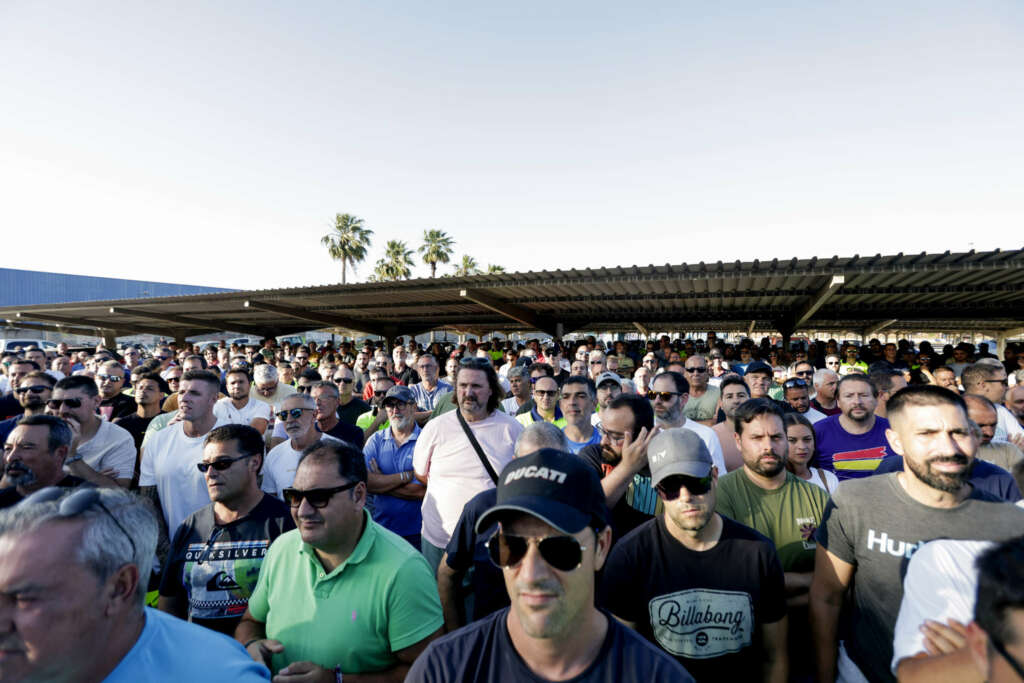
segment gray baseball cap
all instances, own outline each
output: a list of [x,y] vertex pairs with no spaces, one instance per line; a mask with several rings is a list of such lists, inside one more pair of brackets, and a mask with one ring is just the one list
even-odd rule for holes
[[613,382],[621,388],[622,384],[621,376],[613,372],[607,371],[600,374],[595,382],[595,386],[599,388],[603,384],[607,382]]
[[407,386],[395,385],[387,391],[384,401],[386,403],[388,400],[393,399],[398,400],[404,403],[416,403],[416,398],[412,391]]
[[710,472],[714,462],[705,443],[695,432],[682,428],[672,428],[660,432],[653,437],[648,447],[648,461],[651,472],[652,485],[656,486],[667,477],[674,475],[681,475],[697,478],[705,478]]

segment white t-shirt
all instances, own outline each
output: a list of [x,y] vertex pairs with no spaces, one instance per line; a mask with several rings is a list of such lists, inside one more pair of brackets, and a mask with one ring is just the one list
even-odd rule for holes
[[271,416],[271,406],[250,396],[247,404],[241,408],[236,408],[229,397],[222,398],[215,403],[213,411],[218,420],[222,420],[228,423],[250,425],[254,419],[263,419],[269,423]]
[[[183,422],[178,422],[151,435],[144,446],[140,470],[139,487],[156,486],[165,520],[172,537],[185,518],[210,502],[204,476],[196,466],[202,459],[205,434],[195,437],[185,436]],[[217,420],[214,428],[228,423]]]
[[[838,478],[833,472],[815,467],[807,467],[812,477],[803,481],[814,484],[822,488],[830,495],[834,492],[839,482]],[[822,479],[824,476],[824,482]]]
[[976,597],[978,573],[974,565],[978,555],[994,545],[990,542],[953,540],[937,540],[922,545],[911,557],[904,579],[904,593],[894,631],[894,642],[891,669],[894,675],[899,661],[925,651],[924,640],[920,627],[926,619],[946,623],[949,618],[967,625],[972,619]]
[[517,398],[513,396],[502,400],[501,404],[505,413],[512,416],[516,415],[521,406],[519,403]]
[[[287,439],[270,450],[266,457],[262,470],[262,478],[261,489],[266,492],[283,500],[283,489],[290,487],[293,483],[298,462],[302,452],[293,448],[291,439]],[[335,441],[340,443],[339,439],[322,433],[319,440]]]
[[[422,430],[415,446],[413,464],[416,474],[429,477],[422,505],[423,528],[422,537],[433,545],[443,548],[447,545],[466,503],[478,493],[494,487],[494,483],[481,463],[477,454],[459,423],[457,409],[429,421]],[[500,473],[506,464],[513,459],[514,442],[525,427],[509,415],[497,410],[485,419],[468,424],[495,472]]]
[[812,407],[810,407],[807,411],[803,413],[799,413],[809,421],[812,425],[823,419],[828,416]]
[[98,472],[110,469],[116,470],[115,479],[131,479],[134,473],[136,457],[136,451],[134,439],[130,432],[119,426],[102,419],[96,434],[92,438],[78,446],[77,453],[81,455],[85,463]]
[[717,468],[720,476],[727,472],[721,445],[717,435],[712,428],[687,418],[681,428],[689,430],[695,433],[703,440],[709,451],[714,464]]
[[998,420],[993,438],[993,441],[1009,441],[1010,437],[1021,434],[1024,430],[1015,417],[1006,407],[1000,404],[996,404],[997,414]]

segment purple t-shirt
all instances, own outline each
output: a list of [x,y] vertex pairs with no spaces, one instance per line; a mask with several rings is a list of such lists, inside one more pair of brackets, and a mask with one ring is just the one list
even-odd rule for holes
[[885,434],[889,424],[886,418],[875,417],[875,424],[871,430],[863,434],[851,434],[844,429],[839,421],[841,415],[833,415],[814,423],[817,447],[813,465],[833,472],[841,480],[866,477],[871,475],[883,459],[892,455]]

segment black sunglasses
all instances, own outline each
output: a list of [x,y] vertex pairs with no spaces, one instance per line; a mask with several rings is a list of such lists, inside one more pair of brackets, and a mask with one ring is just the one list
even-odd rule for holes
[[108,381],[115,382],[123,380],[125,376],[120,375],[96,374],[96,378],[102,381]]
[[533,389],[533,395],[540,397],[552,397],[558,394],[558,390],[545,390]]
[[350,384],[354,382],[353,378],[336,377],[332,380],[337,384],[341,383],[344,384]]
[[256,454],[249,453],[233,458],[224,458],[218,459],[212,462],[201,462],[196,465],[198,469],[201,473],[206,473],[211,467],[218,471],[224,471],[231,467],[233,463],[243,459],[251,457]]
[[30,505],[36,503],[52,502],[60,499],[58,506],[59,517],[66,518],[76,517],[95,505],[107,514],[128,540],[132,548],[133,559],[137,553],[136,545],[132,537],[121,523],[111,512],[102,501],[98,488],[88,488],[80,489],[62,498],[67,489],[55,486],[42,489],[22,500],[18,505]]
[[696,374],[702,373],[707,371],[707,368],[702,366],[703,367],[696,367],[684,368],[687,373]]
[[331,498],[337,493],[345,491],[353,488],[360,482],[356,481],[338,487],[317,489],[301,490],[293,488],[286,488],[282,491],[284,499],[291,507],[296,508],[300,506],[304,498],[315,508],[323,508],[327,506]]
[[59,410],[62,404],[66,404],[70,409],[77,409],[81,407],[82,403],[82,398],[68,398],[66,399],[51,399],[47,401],[47,407],[54,410]]
[[796,388],[806,388],[808,385],[805,379],[799,378],[793,378],[786,380],[783,384],[783,389]]
[[647,397],[650,401],[660,397],[662,401],[669,401],[674,396],[678,396],[683,395],[679,392],[671,392],[665,391],[657,392],[650,389],[647,393]]
[[313,386],[307,385],[300,385],[296,387],[296,392],[301,393],[310,393]]
[[689,491],[691,495],[700,496],[709,492],[712,484],[712,476],[710,473],[702,478],[691,477],[683,475],[673,475],[663,480],[655,487],[659,494],[664,500],[669,501],[675,500],[679,497],[681,489],[685,487]]
[[307,408],[294,408],[289,410],[282,410],[275,413],[276,417],[281,420],[284,421],[290,417],[294,419],[299,419],[304,411],[310,411],[313,409]]
[[19,387],[13,390],[14,393],[19,394],[23,394],[29,391],[34,394],[40,394],[47,390],[51,389],[51,387],[44,385],[34,385],[29,387]]
[[580,544],[578,540],[571,536],[562,535],[543,537],[531,537],[514,535],[503,532],[500,528],[487,542],[488,555],[493,564],[500,568],[510,568],[520,563],[527,553],[530,541],[536,541],[541,557],[554,569],[565,572],[577,569],[582,564],[582,553],[586,548]]

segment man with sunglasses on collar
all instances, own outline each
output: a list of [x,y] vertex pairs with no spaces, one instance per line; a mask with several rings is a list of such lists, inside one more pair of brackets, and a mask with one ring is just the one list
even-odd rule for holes
[[362,452],[341,442],[320,442],[304,450],[292,485],[284,490],[297,529],[283,534],[272,544],[262,565],[258,583],[235,635],[256,661],[267,662],[278,681],[334,683],[343,680],[402,681],[413,661],[443,629],[441,607],[433,577],[424,557],[404,540],[373,521],[367,509],[367,470]]
[[158,606],[160,610],[232,637],[254,589],[262,562],[272,541],[284,532],[295,528],[288,506],[280,500],[261,491],[258,484],[258,475],[263,462],[264,445],[262,436],[255,428],[240,424],[228,424],[214,429],[205,437],[202,460],[195,466],[203,475],[212,502],[188,516],[176,531],[161,578]]
[[603,602],[616,617],[677,658],[699,681],[766,681],[786,683],[787,671],[785,578],[773,543],[762,534],[715,512],[718,472],[702,439],[688,430],[670,429],[656,434],[648,446],[648,459],[653,483],[664,506],[664,513],[640,526],[616,544],[605,568],[602,586]]
[[605,563],[611,543],[608,513],[599,479],[582,460],[566,452],[544,449],[509,462],[499,477],[496,504],[477,521],[477,532],[498,525],[487,545],[491,561],[502,570],[511,606],[456,631],[432,643],[414,665],[406,680],[415,683],[437,683],[462,680],[525,681],[573,680],[583,682],[632,683],[656,681],[688,682],[693,680],[682,667],[594,605],[595,574]]

